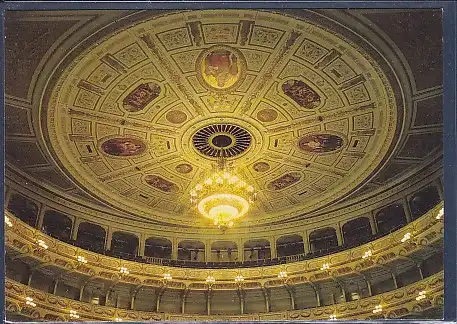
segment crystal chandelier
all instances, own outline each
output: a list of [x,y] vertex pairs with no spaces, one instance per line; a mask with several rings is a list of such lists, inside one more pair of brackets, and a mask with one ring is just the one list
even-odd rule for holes
[[190,201],[197,209],[201,215],[212,220],[214,225],[223,231],[233,226],[235,221],[245,215],[248,211],[251,203],[255,201],[257,194],[252,186],[247,183],[234,174],[233,165],[229,164],[224,156],[218,158],[217,164],[213,166],[212,173],[202,182],[197,184],[190,192]]

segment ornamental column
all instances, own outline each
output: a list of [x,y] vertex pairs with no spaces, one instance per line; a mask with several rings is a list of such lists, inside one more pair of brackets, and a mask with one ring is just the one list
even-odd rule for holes
[[304,253],[307,254],[308,254],[310,250],[309,241],[308,231],[307,230],[303,233],[302,238],[303,236]]
[[264,296],[265,304],[265,310],[266,312],[270,312],[270,302],[267,288],[263,285],[262,286],[262,291]]
[[81,220],[82,219],[74,217],[76,218],[74,219],[71,234],[71,240],[76,241],[78,232],[79,226],[81,222]]
[[105,241],[105,251],[107,251],[111,250],[111,245],[113,233],[113,229],[110,227],[108,227],[107,235]]
[[141,232],[139,239],[139,246],[138,255],[142,257],[144,257],[145,251],[145,235],[142,233]]
[[368,217],[371,229],[372,234],[373,236],[377,234],[377,228],[373,212],[372,211]]
[[207,297],[206,299],[207,303],[207,315],[211,315],[211,288],[209,288],[206,293]]
[[242,262],[244,261],[244,241],[241,239],[240,238],[237,242],[237,261]]
[[277,250],[276,243],[276,239],[273,235],[273,237],[269,237],[270,245],[271,260],[272,259],[277,258]]
[[179,243],[177,238],[172,238],[172,254],[171,259],[173,260],[177,260],[178,258],[178,247]]
[[412,217],[410,207],[408,201],[406,197],[403,197],[403,206],[407,223],[410,223],[412,221]]
[[44,216],[47,210],[46,205],[42,204],[40,204],[40,207],[37,219],[36,228],[41,231],[41,230],[43,226]]
[[211,245],[210,240],[206,240],[205,245],[205,260],[206,262],[210,262],[211,260]]
[[440,200],[444,200],[444,195],[442,183],[438,177],[434,182],[435,186],[436,185],[438,193],[439,194]]
[[59,281],[60,280],[56,279],[54,281],[53,291],[52,294],[54,295],[56,294]]
[[9,188],[5,191],[4,204],[4,209],[7,209],[10,199],[12,195],[12,193],[13,191],[11,187],[7,187]]
[[339,222],[335,228],[336,230],[336,235],[338,243],[338,246],[342,246],[343,244],[342,230],[341,229],[340,223]]

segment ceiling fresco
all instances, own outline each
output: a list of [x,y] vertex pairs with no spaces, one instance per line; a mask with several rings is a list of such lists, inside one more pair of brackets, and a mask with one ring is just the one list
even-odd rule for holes
[[173,13],[142,22],[106,37],[81,53],[61,74],[54,86],[44,115],[49,148],[67,174],[89,192],[119,209],[172,223],[198,226],[207,223],[192,210],[189,201],[189,192],[225,148],[241,176],[253,185],[258,193],[258,201],[246,218],[260,223],[292,217],[309,212],[336,202],[366,181],[384,163],[400,122],[392,88],[376,62],[365,52],[339,35],[305,21],[276,13],[240,10],[226,10],[222,13],[208,10]]

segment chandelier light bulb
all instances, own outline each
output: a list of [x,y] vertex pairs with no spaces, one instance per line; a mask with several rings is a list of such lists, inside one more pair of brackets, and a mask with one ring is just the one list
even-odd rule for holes
[[444,207],[440,209],[436,217],[437,220],[439,220],[443,218],[444,214]]
[[281,279],[287,278],[287,272],[285,271],[280,271],[279,275],[278,273],[278,278]]
[[418,296],[416,298],[417,301],[419,301],[426,298],[426,291],[420,291]]
[[39,239],[38,241],[37,239],[37,243],[41,248],[45,249],[48,249],[48,246],[43,240]]
[[235,278],[235,282],[239,283],[240,282],[244,281],[244,280],[243,276],[239,275],[238,274]]
[[5,224],[9,225],[8,226],[8,227],[12,227],[13,225],[10,219],[5,214]]
[[409,231],[408,234],[407,232],[401,240],[402,244],[403,243],[407,241],[411,238],[411,234]]
[[373,251],[369,250],[367,251],[366,251],[362,257],[362,259],[364,259],[368,258],[372,256],[372,252]]

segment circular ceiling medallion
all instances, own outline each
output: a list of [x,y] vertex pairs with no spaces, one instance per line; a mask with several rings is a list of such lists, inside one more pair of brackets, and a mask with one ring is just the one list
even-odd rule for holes
[[253,165],[253,169],[257,172],[264,172],[269,170],[270,169],[270,165],[268,163],[264,162],[258,162]]
[[193,168],[190,164],[184,163],[176,166],[176,170],[177,172],[185,174],[190,172],[194,169]]
[[238,126],[230,124],[218,124],[204,127],[195,133],[192,139],[194,147],[203,155],[211,157],[217,157],[224,156],[230,158],[244,153],[250,146],[252,137],[248,131]]
[[262,122],[271,122],[275,120],[278,116],[278,112],[276,110],[272,109],[261,109],[257,114],[257,119]]
[[187,115],[183,112],[176,110],[172,110],[166,114],[166,119],[170,122],[174,124],[180,124],[187,120]]
[[197,76],[204,85],[216,90],[225,90],[234,87],[240,83],[244,78],[246,67],[246,62],[242,53],[238,49],[223,45],[216,45],[202,52],[197,60],[197,66],[196,70],[199,72]]

